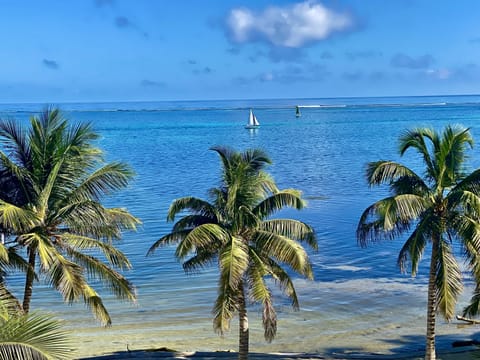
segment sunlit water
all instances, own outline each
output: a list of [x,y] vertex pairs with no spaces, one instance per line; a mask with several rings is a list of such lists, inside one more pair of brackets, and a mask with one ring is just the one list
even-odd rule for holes
[[[389,354],[414,352],[423,349],[425,326],[427,256],[423,260],[419,275],[415,278],[400,274],[395,260],[403,241],[384,242],[362,249],[357,245],[355,234],[357,222],[364,208],[386,194],[386,189],[369,189],[364,178],[365,163],[382,159],[399,160],[419,169],[420,162],[409,153],[401,160],[397,153],[398,137],[404,129],[419,126],[432,126],[438,129],[457,123],[470,127],[474,138],[480,139],[480,97],[436,97],[426,98],[319,99],[289,100],[147,103],[63,104],[62,108],[73,121],[91,121],[101,136],[99,146],[105,150],[108,159],[128,162],[138,174],[128,189],[106,200],[107,204],[126,207],[144,222],[138,232],[125,234],[119,246],[130,258],[134,269],[125,274],[137,287],[138,303],[134,305],[114,300],[102,290],[113,320],[113,326],[106,329],[99,327],[83,304],[64,306],[59,295],[39,285],[34,289],[33,308],[50,310],[65,320],[74,331],[79,357],[115,351],[155,347],[209,351],[237,348],[237,322],[232,322],[232,331],[221,338],[213,332],[211,311],[216,294],[217,272],[214,268],[195,275],[185,275],[180,264],[173,257],[174,247],[161,248],[152,256],[146,257],[147,251],[154,241],[171,230],[171,224],[166,222],[166,213],[171,200],[183,196],[192,195],[205,198],[208,189],[218,184],[220,167],[218,156],[208,148],[217,145],[228,145],[240,150],[259,147],[267,151],[274,163],[269,170],[281,188],[293,187],[302,190],[309,203],[308,208],[300,212],[288,210],[279,215],[299,219],[313,225],[318,235],[319,251],[311,254],[315,275],[315,281],[296,279],[295,283],[301,304],[300,312],[292,311],[288,300],[275,290],[275,303],[279,318],[278,335],[272,344],[264,342],[259,307],[250,306],[251,350],[256,352],[279,351],[356,354],[377,353]],[[461,326],[456,322],[448,324],[438,319],[438,348],[449,349],[453,340],[473,338],[478,330],[471,326]],[[14,117],[22,122],[43,107],[35,104],[0,105],[3,117]],[[261,126],[258,130],[244,130],[250,106],[254,109]],[[471,293],[472,287],[467,273],[466,288],[458,307],[459,314]],[[302,108],[302,117],[295,118],[295,105],[336,105],[322,108]],[[471,166],[480,167],[480,153],[478,148],[471,152]],[[19,276],[13,276],[9,282],[19,293],[21,288]]]

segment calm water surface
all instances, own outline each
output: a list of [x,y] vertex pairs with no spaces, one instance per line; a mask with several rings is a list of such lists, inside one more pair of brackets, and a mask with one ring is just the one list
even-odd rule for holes
[[[126,207],[144,222],[138,232],[125,234],[119,247],[129,256],[134,268],[125,274],[137,287],[138,303],[134,305],[113,300],[107,293],[100,292],[105,298],[113,319],[113,327],[106,329],[100,328],[84,305],[64,306],[58,294],[39,285],[34,292],[32,308],[52,310],[72,328],[79,347],[78,357],[121,350],[164,346],[181,350],[237,349],[237,324],[233,322],[231,332],[220,338],[213,331],[211,310],[216,294],[216,269],[207,270],[197,275],[186,276],[173,256],[174,247],[161,248],[154,256],[146,257],[147,250],[159,237],[170,231],[171,225],[165,221],[168,207],[173,199],[189,195],[205,198],[209,188],[218,185],[220,166],[218,157],[209,147],[228,144],[236,149],[261,148],[267,151],[274,163],[269,169],[281,188],[293,187],[302,190],[309,203],[308,208],[299,212],[286,209],[281,215],[299,219],[312,225],[318,234],[319,251],[311,254],[315,276],[315,281],[295,280],[301,306],[300,312],[293,312],[288,301],[275,291],[279,323],[278,336],[270,345],[263,340],[260,308],[250,307],[251,351],[297,351],[350,354],[367,353],[405,353],[423,349],[425,323],[427,258],[423,262],[417,278],[400,274],[395,262],[402,241],[384,242],[362,249],[357,246],[355,232],[358,219],[365,207],[386,194],[386,189],[369,189],[363,176],[366,162],[384,159],[400,160],[415,168],[421,165],[410,153],[400,159],[397,153],[397,140],[403,130],[419,126],[432,126],[439,130],[448,124],[460,124],[470,127],[474,138],[480,141],[480,96],[463,97],[372,98],[368,99],[326,99],[137,103],[62,104],[62,108],[73,121],[91,121],[101,136],[99,146],[105,150],[108,159],[128,162],[138,174],[128,190],[106,200],[107,204]],[[438,320],[439,348],[448,349],[452,340],[474,337],[478,329]],[[2,117],[12,116],[22,122],[43,108],[39,104],[2,104],[0,108]],[[244,130],[250,106],[262,125],[258,130]],[[460,313],[473,288],[467,276],[465,292],[458,307]],[[470,153],[472,167],[480,167],[480,147]],[[296,119],[294,105],[325,105],[321,107],[301,108],[302,116]],[[9,282],[19,291],[18,278],[13,276]]]

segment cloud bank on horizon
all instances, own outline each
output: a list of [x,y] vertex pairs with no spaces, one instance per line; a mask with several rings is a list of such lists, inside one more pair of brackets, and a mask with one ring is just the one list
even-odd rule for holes
[[0,35],[3,55],[0,70],[0,89],[3,102],[119,101],[133,100],[217,99],[296,97],[330,97],[459,94],[479,93],[480,75],[480,30],[476,14],[480,13],[480,2],[440,3],[434,0],[418,2],[399,0],[372,0],[359,2],[355,0],[206,0],[202,2],[165,2],[146,0],[73,0],[67,3],[45,0],[41,3],[30,0],[18,0],[3,8],[0,14]]

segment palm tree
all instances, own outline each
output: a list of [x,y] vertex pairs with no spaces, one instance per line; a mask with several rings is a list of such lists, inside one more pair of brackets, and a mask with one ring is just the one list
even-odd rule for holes
[[12,262],[12,252],[0,243],[0,272],[3,276],[0,280],[0,360],[20,359],[37,359],[41,360],[54,359],[67,359],[71,357],[71,344],[67,332],[61,328],[63,324],[48,314],[25,314],[22,309],[20,304],[16,298],[11,294],[5,286],[3,275],[6,273],[7,268],[17,263],[20,258],[16,259]]
[[19,303],[5,287],[3,283],[0,283],[0,360],[20,359],[19,360],[37,359],[41,360],[56,359],[62,360],[71,358],[72,354],[72,348],[68,333],[62,329],[62,322],[47,314],[35,313],[27,314],[23,312]]
[[89,124],[69,125],[58,109],[47,109],[39,117],[35,116],[30,119],[30,126],[27,130],[18,122],[11,120],[0,120],[0,180],[5,186],[0,186],[0,229],[7,234],[6,246],[16,249],[25,249],[28,263],[22,307],[25,314],[29,312],[34,282],[40,275],[50,285],[61,293],[65,301],[69,303],[82,298],[98,319],[106,326],[112,322],[99,294],[88,283],[89,279],[99,280],[118,297],[134,301],[136,297],[133,285],[118,271],[130,268],[130,264],[126,256],[114,246],[115,240],[120,239],[122,230],[135,228],[139,221],[124,209],[104,207],[100,202],[102,197],[126,186],[134,173],[123,163],[104,163],[101,150],[93,145],[98,136]]
[[407,233],[407,239],[400,251],[397,262],[402,272],[406,272],[408,262],[410,262],[412,276],[416,275],[419,263],[428,245],[431,249],[428,291],[426,345],[425,359],[430,360],[435,359],[435,318],[438,311],[447,321],[453,318],[457,299],[462,290],[462,274],[454,254],[454,241],[458,241],[474,277],[478,283],[480,279],[480,168],[468,174],[465,164],[467,148],[473,147],[473,140],[468,129],[458,126],[447,126],[441,134],[430,128],[420,128],[407,131],[400,137],[400,156],[410,149],[416,150],[422,159],[425,169],[423,177],[404,165],[391,161],[381,161],[369,163],[366,172],[367,181],[371,186],[385,184],[390,186],[391,195],[374,203],[363,212],[357,228],[357,237],[361,246],[366,246],[369,242],[385,239],[394,239]]
[[312,228],[303,222],[290,219],[268,219],[275,213],[287,206],[302,210],[305,204],[299,191],[293,189],[279,190],[271,176],[263,170],[271,161],[262,150],[250,150],[240,153],[225,147],[213,147],[221,159],[223,167],[221,185],[209,191],[211,202],[193,197],[186,197],[174,200],[170,206],[167,221],[174,221],[176,215],[185,211],[190,212],[174,224],[172,232],[162,237],[151,246],[149,255],[160,246],[178,243],[175,254],[178,260],[183,261],[183,268],[188,273],[218,261],[219,272],[218,295],[214,307],[214,329],[221,334],[229,329],[231,319],[238,313],[239,319],[239,359],[248,359],[249,334],[246,304],[247,300],[260,303],[263,307],[263,323],[265,339],[270,342],[276,336],[277,322],[271,291],[265,278],[272,278],[292,301],[293,308],[298,310],[299,304],[293,282],[288,273],[282,266],[284,264],[297,273],[313,279],[312,268],[306,252],[299,242],[304,242],[313,248],[317,249],[316,237]]

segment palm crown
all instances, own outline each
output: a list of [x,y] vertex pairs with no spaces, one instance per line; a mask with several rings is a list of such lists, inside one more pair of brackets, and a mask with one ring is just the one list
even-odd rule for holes
[[[236,312],[246,317],[245,296],[263,305],[263,324],[267,341],[271,341],[276,335],[276,317],[271,293],[265,278],[270,276],[278,283],[285,294],[291,298],[294,308],[298,309],[298,300],[292,280],[282,265],[287,265],[294,271],[311,279],[313,275],[307,253],[298,241],[304,242],[317,250],[316,238],[312,228],[303,222],[289,219],[269,219],[269,217],[286,206],[301,210],[305,205],[298,190],[291,189],[279,190],[271,176],[263,170],[271,161],[262,150],[250,150],[240,153],[225,147],[213,147],[222,160],[222,177],[220,186],[209,191],[211,202],[192,197],[183,197],[172,202],[168,214],[168,220],[173,221],[176,215],[186,210],[190,212],[175,223],[171,233],[164,236],[151,246],[150,253],[160,246],[172,243],[178,243],[175,254],[187,272],[195,270],[217,261],[220,270],[217,300],[214,306],[214,328],[221,333],[229,329],[230,321]],[[248,335],[245,344],[248,351]],[[240,339],[242,344],[242,328]]]
[[440,311],[448,321],[454,316],[456,302],[462,289],[462,274],[454,255],[453,242],[458,239],[477,284],[480,280],[480,169],[469,173],[465,171],[466,149],[474,145],[468,129],[457,126],[448,126],[441,135],[428,128],[414,129],[403,134],[400,139],[400,154],[402,155],[409,149],[415,149],[421,157],[425,166],[425,172],[423,177],[404,165],[391,161],[381,161],[369,163],[366,172],[367,180],[370,185],[389,184],[392,195],[376,202],[365,210],[360,219],[357,231],[357,236],[361,245],[366,246],[368,242],[383,239],[393,239],[405,233],[409,233],[398,257],[398,263],[402,271],[406,271],[408,262],[410,262],[412,276],[417,273],[419,262],[428,244],[432,245],[428,296],[427,343],[426,359],[435,359],[434,344],[435,311]]
[[[113,241],[120,238],[123,229],[134,229],[139,221],[124,209],[104,207],[100,202],[103,196],[126,186],[134,173],[123,163],[104,163],[101,151],[93,145],[97,137],[88,123],[70,126],[57,109],[48,109],[39,117],[32,117],[28,131],[13,120],[0,121],[0,177],[2,184],[0,192],[0,230],[11,235],[7,244],[14,249],[22,247],[27,249],[29,267],[27,271],[23,304],[24,311],[28,312],[37,268],[51,286],[61,292],[65,301],[70,302],[82,298],[103,324],[109,324],[111,320],[98,294],[86,281],[90,277],[100,280],[118,297],[135,300],[134,288],[131,283],[113,268],[123,269],[131,267],[127,257],[115,247]],[[100,253],[101,257],[95,256],[94,250]]]

